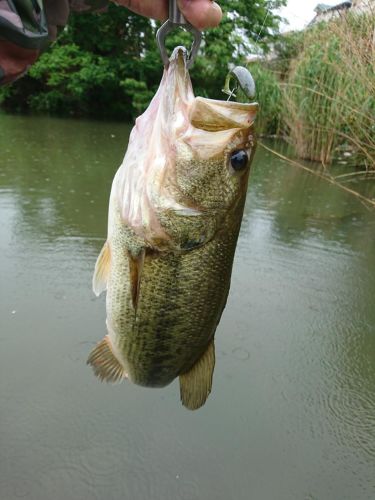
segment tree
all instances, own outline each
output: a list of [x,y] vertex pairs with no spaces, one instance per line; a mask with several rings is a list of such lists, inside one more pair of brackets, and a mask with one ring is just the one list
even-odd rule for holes
[[[129,120],[142,111],[148,104],[160,81],[162,65],[155,40],[157,27],[156,23],[136,15],[125,9],[111,4],[106,13],[99,14],[72,14],[69,23],[57,41],[34,65],[27,76],[0,94],[4,108],[15,110],[31,110],[51,113],[111,117]],[[287,0],[221,0],[224,13],[223,21],[219,27],[203,33],[203,42],[199,56],[191,72],[196,94],[219,99],[229,65],[243,63],[255,45],[266,51],[268,43],[275,37],[280,19],[273,10],[285,4]],[[177,30],[167,38],[167,46],[170,51],[177,45],[191,45],[190,35],[182,30]]]

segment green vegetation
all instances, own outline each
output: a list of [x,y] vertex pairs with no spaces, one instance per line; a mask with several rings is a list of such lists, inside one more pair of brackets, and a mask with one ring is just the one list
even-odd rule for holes
[[281,120],[282,112],[282,93],[277,74],[260,63],[251,64],[250,70],[255,81],[257,90],[256,99],[260,104],[260,108],[257,120],[257,129],[259,134],[268,136],[275,135],[280,135],[282,130],[282,124]]
[[[326,166],[337,160],[366,169],[375,169],[375,66],[374,15],[349,15],[314,26],[303,32],[280,36],[276,35],[280,19],[270,11],[284,4],[286,0],[221,0],[225,15],[221,27],[204,32],[201,51],[191,72],[195,90],[198,95],[214,98],[224,98],[221,92],[230,64],[245,64],[249,54],[257,50],[266,53],[271,48],[275,57],[249,65],[257,86],[257,98],[261,106],[257,124],[259,135],[281,135],[291,143],[300,158],[318,161]],[[149,20],[135,15],[124,8],[111,5],[107,12],[99,15],[87,14],[72,14],[68,25],[57,41],[30,70],[28,75],[11,86],[0,88],[0,103],[3,108],[13,111],[29,111],[62,115],[91,116],[132,120],[146,108],[160,81],[162,66],[155,40],[157,25]],[[177,44],[190,45],[190,34],[177,30],[166,39],[170,52]]]
[[284,102],[282,120],[286,127],[287,134],[299,157],[319,161],[324,164],[329,164],[343,153],[355,163],[363,165],[368,168],[375,168],[375,75],[374,16],[349,15],[328,24],[322,24],[306,32],[303,50],[291,63],[289,74],[282,86]]
[[250,68],[257,84],[258,94],[257,98],[261,105],[258,127],[260,133],[266,135],[276,134],[284,137],[293,147],[298,157],[303,159],[317,161],[327,166],[336,160],[349,166],[359,166],[364,170],[375,170],[375,42],[374,35],[375,17],[371,15],[347,15],[326,23],[322,23],[300,33],[292,33],[279,37],[274,46],[274,58],[269,61],[251,64]]
[[[160,81],[162,70],[162,65],[155,39],[157,25],[149,20],[133,14],[126,9],[112,4],[105,14],[72,14],[67,27],[53,46],[31,68],[28,75],[11,86],[0,89],[0,101],[5,109],[20,111],[34,111],[62,115],[97,116],[131,120],[147,106]],[[201,52],[191,73],[197,95],[222,98],[221,90],[230,63],[237,64],[244,62],[255,41],[265,49],[277,30],[279,17],[267,11],[285,4],[286,0],[222,0],[220,3],[225,13],[221,27],[204,32]],[[189,45],[192,41],[189,34],[179,30],[167,37],[169,51],[179,44]]]

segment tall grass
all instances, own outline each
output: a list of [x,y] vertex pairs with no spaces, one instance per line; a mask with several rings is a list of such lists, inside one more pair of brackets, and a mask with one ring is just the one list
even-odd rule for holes
[[330,164],[344,148],[346,157],[355,158],[355,163],[364,165],[368,169],[375,167],[375,14],[362,15],[349,14],[328,23],[319,25],[306,32],[303,50],[292,63],[288,77],[282,85],[283,101],[282,119],[287,129],[287,133],[299,157]]
[[257,130],[259,135],[280,135],[281,129],[282,94],[277,75],[271,70],[258,63],[254,63],[249,66],[252,75],[256,83],[256,100],[260,105],[260,109],[257,118]]

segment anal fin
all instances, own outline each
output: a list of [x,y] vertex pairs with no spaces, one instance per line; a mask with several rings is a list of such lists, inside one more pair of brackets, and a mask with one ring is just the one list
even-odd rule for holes
[[107,334],[102,341],[96,345],[96,346],[92,351],[87,361],[87,364],[92,366],[95,374],[101,381],[105,381],[111,383],[116,383],[127,377],[123,367],[113,353],[110,339]]
[[181,374],[179,378],[180,386],[180,393],[182,404],[187,408],[194,411],[204,405],[211,391],[212,385],[212,381],[215,363],[215,353],[214,340],[212,340],[204,353],[187,373]]
[[93,280],[93,290],[96,296],[99,296],[102,292],[106,290],[109,273],[110,272],[111,258],[110,248],[108,242],[106,242],[103,247],[96,262]]

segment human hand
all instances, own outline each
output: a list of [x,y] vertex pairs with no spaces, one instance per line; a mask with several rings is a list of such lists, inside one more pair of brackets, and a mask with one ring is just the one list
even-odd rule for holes
[[[211,0],[177,0],[180,10],[187,20],[198,29],[202,30],[206,28],[217,26],[220,22],[222,17],[222,13],[221,9],[217,3]],[[144,16],[154,18],[160,20],[164,20],[168,18],[168,0],[117,0],[116,3],[126,7],[135,12]]]

